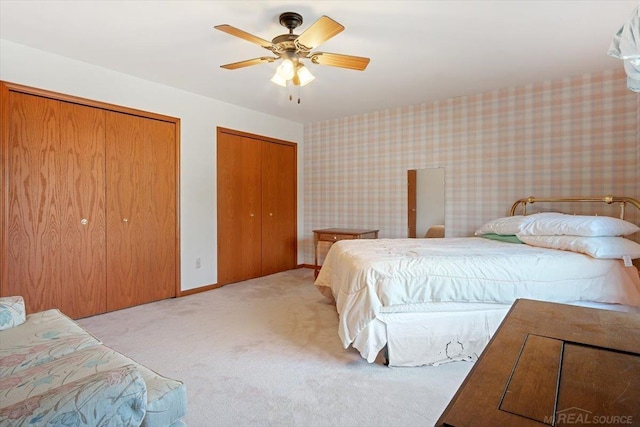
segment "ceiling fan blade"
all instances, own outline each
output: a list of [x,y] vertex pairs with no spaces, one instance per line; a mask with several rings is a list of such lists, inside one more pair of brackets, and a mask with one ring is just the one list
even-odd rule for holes
[[249,66],[256,65],[263,63],[268,63],[273,62],[279,58],[267,57],[259,57],[261,58],[256,58],[248,60],[227,64],[221,66],[221,68],[232,70]]
[[345,27],[327,16],[322,16],[308,28],[295,40],[294,44],[298,50],[309,51],[315,48],[344,30]]
[[362,71],[366,68],[370,61],[370,59],[365,57],[360,57],[348,55],[319,52],[315,52],[308,56],[312,63],[356,70]]
[[274,52],[278,51],[278,47],[269,41],[253,35],[244,31],[229,25],[225,24],[221,25],[218,25],[214,27],[216,29],[226,33],[243,39],[263,47]]

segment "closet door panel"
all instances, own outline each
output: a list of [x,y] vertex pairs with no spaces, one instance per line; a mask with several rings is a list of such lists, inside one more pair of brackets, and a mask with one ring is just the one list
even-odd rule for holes
[[107,273],[107,307],[109,311],[136,305],[144,283],[144,272],[146,243],[138,237],[144,234],[144,223],[143,196],[145,189],[140,187],[143,181],[144,147],[144,138],[145,126],[144,119],[136,116],[108,111],[106,115],[106,150],[107,226],[106,263]]
[[144,211],[143,219],[144,231],[142,237],[145,248],[144,275],[144,286],[140,287],[138,297],[139,304],[175,296],[176,270],[176,191],[175,124],[156,120],[145,120],[145,129],[142,150],[145,161],[142,165],[143,169],[143,183],[141,187],[145,190],[139,195],[143,201]]
[[294,146],[276,143],[262,142],[263,163],[262,170],[262,203],[263,207],[262,232],[262,274],[266,275],[295,268],[296,264],[297,233],[296,208],[296,150]]
[[260,141],[249,138],[242,138],[241,149],[241,164],[240,185],[244,196],[242,200],[242,215],[240,219],[242,226],[240,237],[242,272],[243,280],[261,276],[261,262],[262,252],[261,243],[262,229],[261,218],[262,214],[261,197],[261,160]]
[[62,296],[60,309],[69,316],[76,318],[102,313],[106,311],[105,220],[105,111],[101,109],[64,102],[60,102],[60,116],[61,142],[58,154],[58,170],[57,175],[60,179],[59,191],[61,230],[61,264],[64,269],[62,276]]
[[218,284],[222,285],[261,276],[261,219],[260,172],[261,162],[259,141],[227,133],[219,132],[217,141],[218,235]]
[[57,200],[56,153],[60,143],[58,122],[59,102],[36,96],[11,92],[9,96],[7,124],[8,128],[7,157],[3,162],[3,167],[7,167],[4,197],[7,209],[5,224],[6,245],[3,264],[6,271],[3,276],[2,295],[22,295],[25,300],[27,313],[56,307],[60,304],[61,286],[59,201]]
[[218,276],[217,283],[221,285],[242,280],[241,252],[239,238],[241,234],[241,225],[239,219],[242,214],[242,189],[236,172],[241,166],[241,150],[234,150],[235,144],[235,136],[218,132],[217,145],[217,218]]

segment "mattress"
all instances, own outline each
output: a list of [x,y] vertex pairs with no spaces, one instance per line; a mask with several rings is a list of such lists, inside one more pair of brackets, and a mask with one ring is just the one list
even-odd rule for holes
[[[636,267],[625,267],[622,261],[595,259],[583,254],[502,242],[477,237],[439,239],[390,239],[341,241],[334,244],[329,251],[315,284],[321,293],[335,302],[339,317],[339,336],[345,348],[353,344],[370,363],[387,343],[387,337],[399,331],[387,331],[388,324],[397,329],[399,323],[392,321],[394,313],[405,315],[430,313],[434,318],[433,310],[451,313],[443,324],[454,325],[456,316],[462,318],[460,329],[469,324],[469,316],[453,315],[472,308],[472,304],[488,304],[503,311],[519,298],[524,298],[566,303],[584,303],[589,302],[640,306],[640,280]],[[497,312],[486,314],[487,307],[477,306],[479,319],[491,318],[486,330],[495,330],[494,323],[503,320]]]

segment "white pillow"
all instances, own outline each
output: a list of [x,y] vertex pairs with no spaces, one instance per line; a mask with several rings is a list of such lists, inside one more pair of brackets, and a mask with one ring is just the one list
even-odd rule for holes
[[482,225],[475,233],[476,236],[481,236],[485,234],[514,235],[523,229],[523,225],[528,223],[531,219],[529,216],[520,216],[505,217],[492,220]]
[[482,225],[475,233],[476,236],[481,236],[485,234],[514,235],[518,233],[531,222],[542,216],[546,216],[563,215],[556,213],[539,213],[526,216],[519,215],[499,218],[492,220]]
[[609,236],[597,237],[567,236],[518,236],[525,243],[532,246],[576,252],[586,254],[599,259],[621,259],[625,256],[629,256],[632,259],[640,258],[640,244],[626,238]]
[[626,236],[640,231],[640,227],[630,222],[616,218],[604,216],[592,216],[560,214],[546,215],[537,216],[534,220],[524,224],[521,230],[515,234],[519,236],[543,236],[564,235],[590,237],[605,236]]

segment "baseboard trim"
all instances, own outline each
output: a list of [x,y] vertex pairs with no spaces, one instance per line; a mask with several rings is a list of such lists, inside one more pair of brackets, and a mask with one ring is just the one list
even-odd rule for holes
[[192,289],[181,291],[177,297],[181,297],[195,294],[215,289],[222,287],[224,285],[215,284],[211,284],[213,285],[208,285]]
[[[192,289],[181,291],[176,297],[181,297],[196,294],[203,292],[220,288],[225,285],[215,284],[211,284],[213,285],[208,285]],[[297,264],[296,269],[302,268],[306,268],[314,270],[319,270],[320,268],[319,266],[315,266],[311,264]]]

